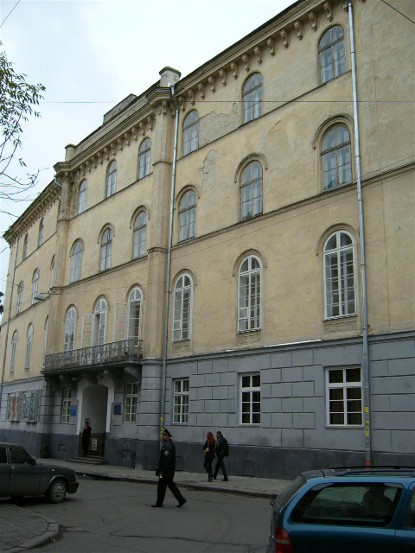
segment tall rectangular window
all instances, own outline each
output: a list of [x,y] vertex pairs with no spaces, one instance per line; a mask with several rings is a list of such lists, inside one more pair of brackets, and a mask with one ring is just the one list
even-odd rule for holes
[[362,425],[363,416],[362,411],[362,393],[361,368],[337,368],[327,370],[326,377],[327,424],[330,426],[341,426]]
[[138,382],[129,382],[131,383],[126,383],[125,387],[124,408],[124,422],[136,422],[137,416],[137,404]]
[[189,407],[189,378],[173,380],[173,423],[188,423]]
[[69,423],[70,419],[71,396],[71,388],[69,387],[64,387],[62,393],[61,418],[61,422],[64,423]]
[[240,423],[249,425],[260,424],[261,412],[261,390],[260,373],[255,373],[257,374],[242,375],[240,381],[240,386],[241,400],[240,398],[241,412]]

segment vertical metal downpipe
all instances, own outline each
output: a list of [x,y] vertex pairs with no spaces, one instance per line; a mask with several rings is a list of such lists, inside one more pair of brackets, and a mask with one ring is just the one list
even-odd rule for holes
[[354,26],[352,0],[348,0],[348,7],[349,24],[352,74],[353,100],[355,143],[355,159],[357,179],[358,208],[359,222],[360,267],[361,286],[362,292],[361,296],[362,306],[362,373],[364,389],[364,421],[365,443],[365,463],[367,467],[372,465],[371,445],[370,375],[368,337],[367,291],[366,286],[366,267],[365,244],[364,219],[360,158],[360,136],[358,112],[358,101],[354,33]]
[[164,335],[163,358],[161,380],[160,411],[160,432],[164,425],[165,398],[168,349],[168,335],[170,303],[171,260],[173,223],[175,187],[176,175],[177,149],[179,122],[179,109],[176,98],[174,84],[170,88],[171,97],[175,107],[175,122],[174,139],[170,198],[169,231],[167,257],[166,277],[165,292],[165,305],[164,328]]

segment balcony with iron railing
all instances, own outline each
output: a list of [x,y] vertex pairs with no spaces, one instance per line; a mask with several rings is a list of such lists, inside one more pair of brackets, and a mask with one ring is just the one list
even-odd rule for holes
[[143,352],[142,341],[136,338],[132,338],[124,340],[62,352],[45,355],[45,364],[43,372],[45,376],[67,372],[71,372],[80,370],[110,368],[125,365],[140,365]]

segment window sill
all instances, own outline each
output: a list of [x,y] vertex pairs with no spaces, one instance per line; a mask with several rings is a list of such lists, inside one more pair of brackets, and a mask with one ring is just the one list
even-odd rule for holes
[[344,316],[334,318],[324,319],[323,322],[326,332],[350,331],[350,330],[354,331],[357,330],[357,320],[358,318],[356,314],[352,315]]
[[244,345],[256,343],[262,343],[262,329],[254,329],[256,330],[238,331],[236,337],[236,344],[241,346]]

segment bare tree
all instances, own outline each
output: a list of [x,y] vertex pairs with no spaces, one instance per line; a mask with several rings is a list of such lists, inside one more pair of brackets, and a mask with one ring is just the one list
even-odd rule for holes
[[[25,177],[12,174],[12,162],[17,156],[17,151],[22,146],[21,136],[23,132],[22,125],[28,120],[30,116],[39,117],[40,115],[34,108],[43,97],[41,93],[46,89],[42,84],[33,85],[26,82],[26,75],[16,73],[11,62],[7,58],[6,53],[1,49],[0,54],[0,124],[1,128],[0,147],[0,200],[20,201],[27,191],[36,184],[38,173],[33,174],[27,173]],[[17,161],[20,167],[26,167],[25,161],[19,157]]]

